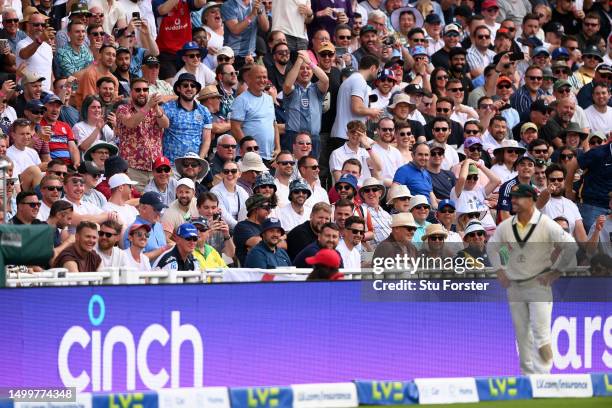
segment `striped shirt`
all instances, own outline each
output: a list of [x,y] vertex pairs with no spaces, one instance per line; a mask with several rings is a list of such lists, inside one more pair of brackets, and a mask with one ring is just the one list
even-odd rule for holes
[[[533,100],[531,96],[530,92],[524,84],[513,94],[510,100],[512,107],[517,110],[521,118],[528,117]],[[541,98],[545,93],[542,89],[538,89],[537,94],[535,99]]]
[[471,69],[483,68],[493,63],[493,59],[496,55],[494,51],[489,49],[485,51],[484,56],[475,46],[471,46],[467,52],[466,59]]
[[366,204],[364,204],[371,216],[372,221],[374,229],[374,236],[373,243],[376,245],[380,244],[383,241],[390,235],[391,231],[391,225],[392,219],[391,215],[380,207],[377,209]]

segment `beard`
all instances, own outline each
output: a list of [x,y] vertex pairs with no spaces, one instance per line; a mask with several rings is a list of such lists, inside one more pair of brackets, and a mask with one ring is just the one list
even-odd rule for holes
[[180,94],[179,97],[182,100],[188,102],[192,102],[195,98],[195,94],[192,96],[187,96],[183,94]]

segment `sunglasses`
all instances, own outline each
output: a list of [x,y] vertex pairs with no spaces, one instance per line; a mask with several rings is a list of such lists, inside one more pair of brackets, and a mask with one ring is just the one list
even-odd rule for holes
[[504,152],[511,154],[516,154],[518,155],[521,151],[522,150],[511,148],[507,148],[503,150],[506,151]]
[[412,136],[413,135],[412,132],[399,132],[399,136],[404,137]]
[[440,157],[444,156],[444,152],[442,150],[442,152],[438,150],[434,151],[436,152],[432,151],[430,154],[431,157]]
[[235,144],[220,144],[219,146],[226,149],[236,149],[237,147],[237,145]]
[[163,167],[159,167],[156,169],[154,170],[158,173],[169,173],[171,172],[171,168],[170,167],[162,166]]
[[497,84],[497,89],[511,89],[512,87],[512,85],[510,84],[499,84],[498,86]]
[[548,152],[548,150],[546,149],[534,149],[533,152],[535,154],[547,154]]
[[304,166],[302,167],[308,168],[313,170],[317,170],[319,169],[319,165],[314,165],[310,166]]
[[446,113],[450,112],[451,109],[449,108],[436,108],[436,112],[439,113]]
[[18,23],[19,21],[19,19],[3,19],[3,23]]
[[98,32],[91,32],[90,35],[94,37],[103,37],[105,33],[102,31]]
[[56,191],[60,192],[63,191],[63,186],[45,186],[43,188],[49,191]]
[[133,92],[134,91],[138,93],[143,92],[143,93],[148,92],[149,92],[149,88],[147,87],[145,88],[133,88]]
[[495,7],[490,7],[492,8],[488,8],[483,11],[490,12],[495,12],[499,11],[499,8]]
[[480,217],[480,213],[476,212],[472,213],[468,213],[467,215],[468,219],[479,219]]
[[344,36],[340,35],[337,38],[340,40],[349,40],[353,37],[350,35]]
[[470,135],[475,135],[479,133],[480,131],[477,129],[466,129],[465,128],[464,133]]
[[185,54],[185,57],[189,58],[193,58],[198,59],[202,56],[201,55],[200,53],[194,53],[192,54]]
[[404,229],[405,227],[408,231],[408,232],[412,233],[416,232],[417,228],[413,227],[405,226]]
[[224,56],[218,56],[217,58],[218,62],[225,63],[223,62],[228,62],[232,59],[230,57]]
[[433,236],[429,236],[428,239],[430,241],[438,241],[443,242],[445,239],[446,238],[442,235],[431,235]]
[[448,91],[451,92],[455,93],[456,92],[463,92],[464,90],[465,89],[461,87],[459,88],[449,88]]
[[455,212],[455,210],[451,208],[447,208],[440,210],[437,212],[444,214],[454,214]]
[[30,22],[30,24],[34,27],[44,27],[48,24],[44,23],[34,23]]
[[336,188],[337,191],[349,191],[353,189],[354,188],[350,185],[346,184],[339,184],[341,185],[337,185]]
[[569,70],[563,69],[556,69],[558,70],[554,70],[553,73],[555,75],[562,75],[564,74],[569,75]]
[[136,231],[131,235],[134,235],[138,237],[144,237],[148,238],[150,237],[150,233],[148,232]]
[[482,148],[478,146],[472,146],[467,149],[471,152],[480,152]]
[[564,182],[565,179],[562,177],[557,178],[551,177],[547,179],[550,181],[548,182]]
[[45,111],[46,110],[33,110],[30,112],[34,115],[43,115]]
[[278,161],[280,162],[276,162],[280,165],[284,166],[288,165],[292,166],[295,165],[295,161]]
[[65,177],[68,173],[67,172],[53,171],[47,171],[61,178]]
[[277,55],[285,56],[290,54],[291,53],[287,50],[283,50],[285,51],[278,51],[274,53]]
[[477,237],[481,237],[485,236],[485,232],[481,231],[475,231],[477,232],[472,232],[468,234],[466,234],[466,237],[470,238]]
[[188,163],[184,163],[183,167],[195,168],[199,167],[202,165],[198,162],[190,162]]
[[603,144],[603,141],[601,139],[597,138],[592,138],[589,142],[588,141],[589,145],[599,145]]
[[574,156],[574,154],[560,154],[560,159],[563,160],[569,160],[573,158]]
[[297,142],[298,145],[303,146],[309,146],[313,144],[310,142],[306,142],[300,141],[302,142]]
[[379,188],[362,188],[361,191],[365,194],[374,193],[380,190]]
[[569,87],[563,87],[565,88],[561,88],[557,90],[558,93],[565,94],[569,94],[571,91]]
[[183,88],[190,88],[197,89],[197,85],[193,83],[189,82],[185,83],[183,83],[179,85]]
[[223,169],[223,174],[228,175],[231,173],[232,174],[237,174],[238,170],[235,168],[233,169]]
[[436,80],[448,80],[449,78],[449,76],[445,75],[444,76],[440,76],[436,77]]
[[350,228],[347,230],[350,230],[353,234],[358,235],[365,235],[365,231],[363,230]]
[[543,76],[527,76],[528,79],[532,81],[541,81],[543,80]]
[[100,237],[113,238],[111,237],[115,236],[119,234],[113,233],[102,231],[98,231],[99,238]]
[[422,210],[426,209],[429,210],[429,205],[421,204],[417,205],[412,208],[418,210]]
[[255,152],[259,151],[259,146],[251,146],[246,148],[246,152]]
[[412,39],[412,42],[417,43],[425,43],[428,41],[424,38],[422,39]]
[[467,176],[466,180],[471,181],[477,181],[479,177],[476,175],[470,175],[468,176]]
[[435,132],[446,132],[450,129],[447,127],[434,127],[433,130]]
[[330,58],[334,56],[336,54],[332,52],[323,52],[318,54],[320,55],[320,56],[324,58]]
[[198,241],[198,237],[192,237],[184,238],[180,237],[186,241],[192,242],[196,242]]
[[81,178],[73,178],[72,180],[71,178],[71,183],[74,185],[84,185],[84,180]]
[[20,204],[27,205],[33,209],[40,207],[41,203],[39,202],[23,202]]
[[378,128],[383,132],[394,132],[395,129],[393,128]]

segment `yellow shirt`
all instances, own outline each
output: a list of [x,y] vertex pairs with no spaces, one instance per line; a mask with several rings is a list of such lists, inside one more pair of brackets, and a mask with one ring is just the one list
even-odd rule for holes
[[200,248],[196,248],[193,253],[194,257],[198,262],[201,270],[208,269],[227,268],[227,266],[223,260],[221,256],[211,245],[205,244],[204,253]]

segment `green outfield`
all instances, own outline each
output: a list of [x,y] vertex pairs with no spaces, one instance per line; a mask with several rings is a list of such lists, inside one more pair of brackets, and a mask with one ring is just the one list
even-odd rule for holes
[[[520,400],[510,401],[495,401],[461,404],[422,405],[412,405],[412,406],[424,407],[451,408],[512,408],[516,407],[537,408],[608,408],[612,407],[612,397],[604,398],[585,398],[551,399]],[[411,405],[394,405],[392,406],[359,406],[365,408],[409,408]]]

